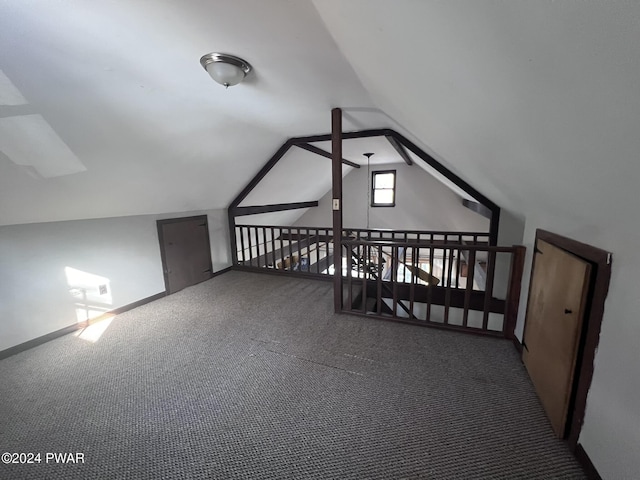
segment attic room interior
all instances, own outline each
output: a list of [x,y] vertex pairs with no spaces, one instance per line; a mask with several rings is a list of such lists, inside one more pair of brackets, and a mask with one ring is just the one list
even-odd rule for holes
[[[161,1],[5,0],[0,5],[0,341],[0,478],[634,478],[640,469],[640,328],[636,282],[640,218],[637,196],[640,106],[639,79],[640,4],[624,1],[555,1],[269,0]],[[212,76],[238,74],[228,85]],[[228,53],[245,63],[209,54]]]

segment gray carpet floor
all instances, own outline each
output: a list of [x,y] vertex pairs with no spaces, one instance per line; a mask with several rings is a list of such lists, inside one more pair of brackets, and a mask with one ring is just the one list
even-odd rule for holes
[[[514,346],[506,341],[333,313],[331,283],[233,271],[116,317],[95,344],[69,335],[0,361],[0,452],[41,452],[41,462],[27,465],[0,464],[0,478],[5,479],[417,479],[491,479],[577,479],[585,476],[564,443],[555,439]],[[83,452],[84,464],[45,463],[45,453]]]

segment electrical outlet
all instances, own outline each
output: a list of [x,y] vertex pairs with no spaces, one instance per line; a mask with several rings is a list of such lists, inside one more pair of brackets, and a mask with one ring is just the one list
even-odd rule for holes
[[99,294],[102,295],[103,295],[107,294],[107,285],[105,284],[101,285],[99,285]]

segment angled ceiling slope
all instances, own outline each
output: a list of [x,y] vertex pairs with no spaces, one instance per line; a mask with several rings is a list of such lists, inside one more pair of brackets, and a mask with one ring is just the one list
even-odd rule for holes
[[[325,131],[329,123],[327,113],[334,104],[360,107],[359,125],[348,124],[351,129],[382,127],[378,114],[367,114],[375,106],[310,2],[235,0],[158,0],[151,3],[141,0],[112,0],[104,3],[81,0],[4,0],[0,2],[0,198],[0,225],[5,225],[225,208],[247,181],[264,164],[264,152],[272,151],[290,136]],[[236,54],[250,62],[255,69],[245,82],[226,90],[214,82],[201,67],[199,57],[214,50]]]

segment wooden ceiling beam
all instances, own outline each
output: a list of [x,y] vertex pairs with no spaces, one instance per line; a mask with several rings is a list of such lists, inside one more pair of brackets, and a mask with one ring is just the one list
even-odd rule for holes
[[391,135],[384,135],[387,140],[405,162],[408,166],[414,165],[412,160],[402,145]]
[[492,211],[488,208],[478,202],[474,202],[467,199],[463,199],[462,202],[464,206],[488,219],[492,219]]
[[[326,158],[330,159],[332,158],[332,154],[320,148],[315,146],[308,143],[299,143],[295,145],[314,154],[322,156]],[[360,165],[350,161],[342,158],[342,163],[350,166],[354,168],[360,168]]]
[[305,208],[318,207],[318,201],[311,201],[309,202],[302,202],[279,204],[275,204],[256,206],[236,207],[231,210],[235,216],[241,216],[266,213],[282,211]]

